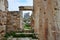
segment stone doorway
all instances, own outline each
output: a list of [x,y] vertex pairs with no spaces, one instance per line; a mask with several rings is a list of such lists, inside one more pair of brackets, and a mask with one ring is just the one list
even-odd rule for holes
[[[29,26],[31,24],[31,13],[30,12],[33,12],[33,7],[32,6],[21,6],[19,8],[20,9],[20,27],[21,29],[24,29],[24,26]],[[25,25],[25,23],[27,23],[28,19],[30,19],[29,21],[30,21],[30,24],[27,25]],[[30,13],[30,18],[28,18]],[[28,12],[24,14],[24,12]],[[26,20],[24,20],[24,17]],[[24,21],[26,21],[24,24]],[[25,18],[28,18],[28,19]],[[24,16],[23,16],[24,15]],[[26,20],[27,20],[27,21]]]

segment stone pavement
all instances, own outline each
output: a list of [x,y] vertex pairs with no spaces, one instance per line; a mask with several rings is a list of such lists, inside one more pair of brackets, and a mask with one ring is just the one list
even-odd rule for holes
[[26,37],[27,38],[9,38],[6,40],[37,40],[39,39],[34,39]]

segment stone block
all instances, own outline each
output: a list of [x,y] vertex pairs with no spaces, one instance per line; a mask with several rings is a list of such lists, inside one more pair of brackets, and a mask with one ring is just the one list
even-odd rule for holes
[[6,27],[7,17],[7,13],[3,11],[0,11],[0,38],[3,38],[6,32]]
[[[8,16],[7,16],[7,20],[8,20],[7,24],[8,24],[7,27],[8,28],[7,31],[9,32],[11,30],[11,31],[17,31],[19,27],[20,28],[20,15],[18,11],[9,11],[8,14],[7,14]],[[8,29],[10,29],[9,31]],[[11,28],[10,25],[11,25]],[[9,28],[8,27],[9,27]],[[12,30],[13,29],[13,30]]]

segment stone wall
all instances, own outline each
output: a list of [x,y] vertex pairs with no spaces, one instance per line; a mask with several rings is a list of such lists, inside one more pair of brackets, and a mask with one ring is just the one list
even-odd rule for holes
[[7,30],[8,32],[12,31],[16,31],[20,30],[20,15],[18,11],[10,11],[9,13],[8,11],[7,18]]
[[6,32],[6,27],[7,17],[7,13],[2,11],[0,11],[0,38],[4,38],[3,37]]

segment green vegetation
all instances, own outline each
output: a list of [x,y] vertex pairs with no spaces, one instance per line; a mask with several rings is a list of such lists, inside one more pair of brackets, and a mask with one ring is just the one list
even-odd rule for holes
[[8,38],[9,37],[16,34],[14,33],[16,32],[9,32],[11,33],[6,33],[4,37]]
[[21,34],[16,34],[16,32],[12,32],[10,33],[6,33],[4,37],[7,38],[11,36],[18,38],[18,37],[22,38],[27,37],[37,38],[34,33],[32,34],[27,34],[19,33]]
[[26,23],[24,26],[24,29],[31,29],[31,28],[30,24]]

